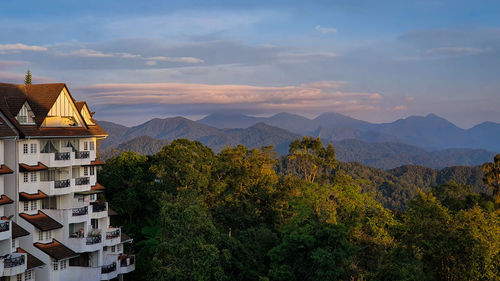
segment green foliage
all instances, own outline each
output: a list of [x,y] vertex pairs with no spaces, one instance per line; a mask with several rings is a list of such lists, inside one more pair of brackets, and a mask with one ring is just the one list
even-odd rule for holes
[[[136,240],[132,250],[137,253],[137,267],[133,276],[134,280],[371,280],[377,281],[412,280],[498,280],[500,259],[500,219],[494,211],[494,204],[489,195],[476,193],[479,188],[443,179],[480,179],[478,171],[459,168],[440,171],[414,166],[385,171],[348,164],[337,165],[333,147],[324,148],[319,139],[306,138],[291,144],[289,157],[278,162],[272,146],[249,150],[246,146],[227,147],[217,154],[199,142],[181,139],[164,146],[155,156],[147,157],[129,152],[110,158],[99,175],[99,180],[105,187],[110,206],[119,213],[117,223]],[[405,206],[395,212],[385,207],[391,199]],[[421,184],[426,190],[417,189]]]
[[32,84],[32,75],[29,69],[28,69],[25,76],[24,85],[26,85],[27,86]]
[[499,210],[498,212],[500,215],[500,154],[495,156],[493,163],[487,163],[483,164],[482,168],[484,173],[485,173],[484,178],[484,182],[492,189],[493,195],[493,201],[495,208]]

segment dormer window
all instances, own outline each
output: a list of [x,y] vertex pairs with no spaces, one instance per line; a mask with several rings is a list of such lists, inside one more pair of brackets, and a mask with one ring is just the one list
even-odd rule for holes
[[89,110],[86,104],[85,103],[81,110],[82,117],[83,117],[87,125],[95,125],[95,124],[92,120],[92,115]]
[[26,101],[16,117],[17,121],[21,124],[23,125],[28,124],[35,124],[34,119],[35,116],[34,115],[28,103]]

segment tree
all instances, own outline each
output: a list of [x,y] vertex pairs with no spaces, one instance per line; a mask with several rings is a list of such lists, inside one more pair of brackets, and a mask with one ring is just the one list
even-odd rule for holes
[[25,76],[24,85],[26,85],[27,86],[32,84],[32,75],[29,69],[28,69]]
[[484,180],[485,184],[489,186],[492,190],[493,194],[493,200],[496,209],[500,209],[500,154],[495,156],[493,163],[486,163],[482,165],[482,169],[484,173]]
[[320,138],[308,137],[303,137],[302,140],[297,139],[292,142],[289,147],[289,152],[288,159],[292,161],[292,162],[303,176],[306,181],[314,182],[318,174],[322,172],[326,175],[330,171],[336,167],[337,163],[335,159],[335,151],[332,145],[328,144],[327,148],[324,148]]
[[151,261],[150,269],[146,274],[145,280],[183,280],[187,281],[194,280],[208,281],[217,280],[228,280],[222,268],[223,256],[216,245],[219,235],[212,221],[210,214],[204,205],[202,200],[195,190],[180,189],[177,195],[166,194],[163,198],[161,210],[158,215],[159,219],[158,229],[154,232],[154,236],[149,239],[155,240],[149,245],[154,245],[154,249],[148,251],[153,253],[152,257],[143,256],[143,258]]

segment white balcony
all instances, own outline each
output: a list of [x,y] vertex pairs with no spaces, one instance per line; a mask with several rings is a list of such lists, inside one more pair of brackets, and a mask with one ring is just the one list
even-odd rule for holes
[[14,276],[18,274],[23,273],[27,268],[27,254],[25,253],[12,253],[5,257],[2,262],[3,266],[3,276]]
[[39,156],[39,161],[48,167],[52,168],[61,167],[65,167],[72,166],[73,162],[71,157],[72,153],[70,149],[65,149],[67,150],[62,150],[61,152],[49,153],[40,153]]
[[[80,177],[72,179],[72,186],[74,187],[74,191],[76,192],[80,192],[89,191],[91,188],[92,178],[88,176],[83,176],[85,177]],[[95,175],[93,178],[95,184]]]
[[79,281],[98,280],[102,280],[101,277],[101,267],[87,267],[73,266],[69,266],[68,269],[67,281]]
[[121,241],[121,229],[119,228],[109,228],[107,229],[103,229],[102,233],[103,235],[103,245],[106,246],[113,246],[119,244]]
[[94,235],[96,236],[78,237],[69,237],[67,241],[66,245],[74,251],[78,253],[87,252],[93,252],[102,249],[102,236],[100,235]]
[[90,207],[92,211],[91,216],[92,219],[99,219],[104,218],[108,216],[108,203],[106,202],[104,203],[92,202]]
[[113,262],[113,263],[106,265],[102,266],[101,269],[101,280],[109,280],[117,277],[118,273],[118,267],[117,262]]
[[95,160],[96,156],[96,154],[95,150],[93,151],[84,151],[72,152],[72,161],[73,165],[90,165],[90,162]]
[[0,240],[2,240],[9,239],[11,236],[11,232],[12,226],[10,221],[6,220],[0,220]]
[[125,274],[131,272],[135,270],[135,256],[133,255],[129,255],[131,256],[128,256],[119,261],[120,262],[119,273],[120,274]]
[[74,192],[74,179],[61,179],[63,180],[45,181],[40,181],[39,184],[39,189],[43,192],[50,196],[61,195],[68,194]]

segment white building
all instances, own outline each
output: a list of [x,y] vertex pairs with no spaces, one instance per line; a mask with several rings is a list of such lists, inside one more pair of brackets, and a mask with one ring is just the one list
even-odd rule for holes
[[37,84],[26,86],[0,83],[0,280],[107,280],[122,276],[135,269],[135,257],[123,254],[123,244],[133,241],[119,229],[110,225],[107,203],[103,199],[103,186],[96,181],[98,166],[104,163],[96,158],[96,141],[107,137],[106,133],[92,118],[92,113],[85,102],[78,102],[74,100],[65,84]]

